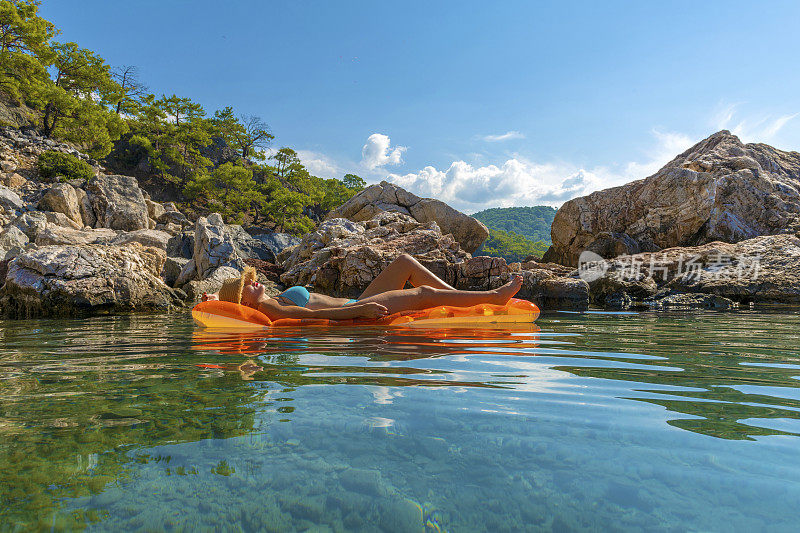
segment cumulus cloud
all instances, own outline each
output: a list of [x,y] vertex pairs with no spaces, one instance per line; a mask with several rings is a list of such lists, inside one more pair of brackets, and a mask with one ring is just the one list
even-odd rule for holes
[[689,137],[678,133],[653,130],[655,144],[640,161],[633,161],[613,167],[582,168],[565,162],[537,163],[517,154],[499,165],[473,165],[461,160],[455,161],[446,169],[440,170],[430,165],[417,172],[403,174],[391,173],[386,179],[421,196],[437,198],[463,211],[472,212],[489,207],[504,207],[538,205],[544,204],[557,206],[570,199],[588,194],[597,190],[618,185],[649,176],[693,144]]
[[432,166],[427,166],[418,172],[401,175],[391,173],[386,179],[419,195],[437,198],[459,209],[473,211],[492,206],[503,207],[542,204],[558,204],[596,188],[601,184],[599,178],[589,171],[574,168],[565,164],[537,164],[518,157],[506,160],[502,165],[474,166],[464,161],[455,161],[445,170],[439,170]]
[[313,175],[323,178],[337,178],[344,174],[337,163],[327,156],[317,152],[306,150],[298,150],[297,153],[302,163],[309,171]]
[[489,142],[500,142],[515,139],[521,139],[525,138],[525,135],[518,131],[509,131],[505,133],[497,135],[487,135],[482,137],[484,141]]
[[389,165],[399,165],[402,161],[402,155],[408,148],[400,146],[391,147],[390,137],[383,134],[375,133],[370,135],[362,149],[362,165],[368,169],[372,170]]

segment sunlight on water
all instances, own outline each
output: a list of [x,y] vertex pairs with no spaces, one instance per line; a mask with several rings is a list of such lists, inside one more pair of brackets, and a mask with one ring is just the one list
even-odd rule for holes
[[537,325],[485,330],[287,329],[271,332],[213,332],[197,330],[186,315],[59,321],[0,322],[0,396],[1,529],[169,530],[174,529],[344,531],[694,530],[711,531],[796,530],[795,504],[800,496],[800,438],[800,314],[739,312],[690,314],[554,314],[541,317]]

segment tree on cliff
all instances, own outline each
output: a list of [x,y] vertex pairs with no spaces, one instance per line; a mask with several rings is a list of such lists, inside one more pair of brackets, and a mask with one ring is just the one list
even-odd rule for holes
[[58,33],[53,24],[38,16],[39,1],[3,0],[0,3],[0,88],[14,99],[23,99],[37,87],[49,79],[46,68],[51,62],[52,51],[48,45],[50,39]]
[[120,94],[115,110],[117,114],[133,115],[137,112],[140,102],[149,94],[147,86],[139,80],[138,67],[130,65],[119,67],[111,69],[111,77],[119,84]]
[[108,66],[102,58],[90,50],[79,47],[76,43],[52,43],[53,59],[51,68],[54,73],[53,82],[44,84],[28,96],[38,102],[43,111],[42,126],[44,136],[61,138],[87,147],[90,154],[99,157],[107,155],[112,147],[112,142],[128,129],[126,123],[107,107],[116,105],[120,95],[119,86],[111,78]]
[[264,151],[274,138],[265,122],[259,117],[251,115],[242,115],[237,119],[232,108],[228,106],[216,112],[212,120],[219,134],[227,144],[237,150],[243,159],[265,160]]

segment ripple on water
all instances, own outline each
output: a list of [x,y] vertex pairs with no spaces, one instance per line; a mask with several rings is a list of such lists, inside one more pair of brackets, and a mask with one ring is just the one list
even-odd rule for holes
[[481,530],[623,529],[792,530],[796,524],[792,505],[798,498],[796,450],[800,433],[800,394],[797,313],[560,314],[541,317],[537,326],[478,330],[291,329],[249,333],[197,331],[186,315],[114,317],[81,320],[0,322],[0,393],[2,397],[0,462],[6,475],[0,480],[1,520],[12,529],[93,527],[99,529],[292,529]]

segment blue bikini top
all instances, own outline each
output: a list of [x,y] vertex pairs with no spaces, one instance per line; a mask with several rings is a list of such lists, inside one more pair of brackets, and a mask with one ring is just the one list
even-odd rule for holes
[[302,307],[306,307],[310,298],[310,293],[304,286],[293,286],[278,295],[291,301],[296,305]]

